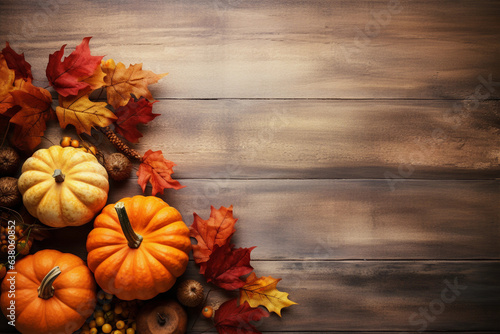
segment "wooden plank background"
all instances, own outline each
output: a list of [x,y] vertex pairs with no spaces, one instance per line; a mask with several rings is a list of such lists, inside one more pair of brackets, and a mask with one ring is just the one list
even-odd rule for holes
[[[136,148],[141,152],[160,149],[177,164],[175,175],[187,188],[167,192],[161,197],[179,209],[188,225],[192,223],[193,211],[208,218],[209,206],[234,205],[238,223],[234,241],[243,247],[257,246],[251,256],[257,274],[283,278],[279,286],[300,304],[283,310],[283,318],[272,316],[257,326],[265,333],[328,332],[378,333],[431,331],[471,333],[500,332],[500,184],[498,177],[500,170],[500,62],[500,2],[491,0],[434,1],[404,0],[345,1],[335,0],[282,0],[270,1],[240,0],[130,1],[8,0],[0,2],[0,42],[7,40],[16,51],[24,52],[39,86],[47,86],[44,72],[49,55],[67,43],[68,54],[85,36],[92,36],[91,52],[126,64],[142,62],[145,69],[170,74],[153,87],[154,111],[163,115],[141,129],[145,134]],[[55,248],[85,257],[85,239],[92,226],[54,230],[50,238],[37,244],[34,249]],[[455,283],[464,287],[439,315],[426,319],[418,313],[436,305],[444,288]],[[111,185],[109,203],[142,192],[134,179]],[[210,324],[191,311],[192,332],[214,331]],[[64,132],[52,123],[41,146],[57,142]],[[233,295],[215,292],[208,301],[215,303]],[[105,153],[112,150],[97,134],[94,139]],[[185,277],[200,278],[192,261]],[[0,332],[13,332],[2,319]]]

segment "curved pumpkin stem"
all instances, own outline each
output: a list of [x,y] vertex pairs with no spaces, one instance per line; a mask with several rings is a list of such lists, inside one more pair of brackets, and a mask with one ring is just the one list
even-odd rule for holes
[[60,183],[64,181],[65,177],[65,176],[60,169],[55,169],[54,172],[54,174],[52,175],[57,183]]
[[161,313],[157,313],[157,321],[160,326],[162,326],[166,324],[166,316],[162,311]]
[[117,213],[120,224],[123,232],[128,242],[129,247],[134,249],[139,247],[143,239],[143,237],[135,232],[132,227],[130,221],[126,212],[125,206],[123,202],[117,202],[114,207]]
[[40,286],[38,288],[38,297],[44,299],[48,299],[54,296],[54,288],[52,285],[55,279],[61,274],[61,269],[57,266],[56,266],[46,274],[46,275],[43,279]]

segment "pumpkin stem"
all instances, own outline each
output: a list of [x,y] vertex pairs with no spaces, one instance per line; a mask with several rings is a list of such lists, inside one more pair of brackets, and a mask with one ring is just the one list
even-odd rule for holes
[[65,176],[60,169],[55,169],[54,172],[54,174],[52,175],[57,183],[60,183],[64,181],[65,180]]
[[161,326],[165,325],[166,321],[166,315],[163,313],[157,313],[157,320],[159,325]]
[[123,232],[128,242],[129,247],[134,249],[139,247],[143,239],[143,237],[135,232],[132,227],[130,221],[126,212],[125,206],[123,202],[117,202],[114,207],[117,213],[120,224]]
[[43,279],[40,286],[38,288],[38,297],[44,299],[48,299],[54,296],[54,288],[52,285],[55,279],[61,274],[61,269],[57,266],[56,266],[46,274],[46,275]]

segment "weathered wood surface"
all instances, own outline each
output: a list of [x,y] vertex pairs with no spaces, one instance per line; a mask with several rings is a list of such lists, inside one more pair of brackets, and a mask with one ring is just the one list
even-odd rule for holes
[[[157,98],[459,98],[466,98],[475,93],[479,76],[486,78],[491,74],[496,82],[500,76],[499,53],[499,27],[500,3],[494,0],[470,1],[381,0],[373,1],[290,0],[274,1],[238,0],[141,1],[129,0],[105,1],[77,1],[59,0],[34,2],[27,0],[11,0],[0,3],[1,20],[0,36],[11,41],[13,47],[24,51],[32,64],[36,78],[43,80],[48,55],[66,44],[73,47],[85,36],[93,36],[92,49],[94,53],[128,63],[143,62],[145,68],[161,73],[167,71],[170,75],[154,90]],[[499,87],[494,88],[493,96],[499,97]]]
[[[500,274],[499,262],[481,261],[448,262],[436,261],[413,262],[391,261],[348,261],[344,262],[326,261],[252,261],[252,265],[259,276],[273,272],[272,276],[283,278],[277,287],[290,293],[290,298],[300,304],[283,310],[281,319],[274,314],[257,325],[258,329],[264,332],[271,331],[283,331],[306,332],[312,330],[321,331],[420,331],[426,323],[426,330],[435,330],[468,331],[477,330],[500,331],[498,316],[500,312],[500,303],[497,297],[500,292],[500,284],[497,278]],[[207,304],[216,304],[237,296],[233,293],[222,294],[217,291],[210,293]],[[203,332],[211,329],[211,323],[202,319],[198,319],[192,332]],[[197,272],[197,268],[192,261],[184,277],[203,280]],[[430,321],[426,320],[419,309],[427,310]],[[196,318],[194,309],[190,318],[191,325]],[[450,287],[454,287],[455,295]]]
[[[39,86],[47,86],[44,72],[49,55],[67,43],[68,54],[85,36],[92,36],[91,53],[127,63],[143,63],[146,69],[170,74],[152,87],[153,96],[161,101],[153,108],[163,115],[142,129],[145,135],[135,147],[140,151],[162,149],[177,165],[175,175],[188,188],[167,192],[162,198],[179,209],[189,225],[194,211],[208,218],[209,206],[234,205],[238,223],[234,241],[242,247],[257,246],[251,255],[257,274],[284,278],[278,286],[300,305],[284,309],[282,319],[274,315],[257,327],[265,333],[326,332],[377,333],[403,331],[414,333],[421,331],[422,317],[408,319],[441,298],[442,290],[455,279],[468,287],[434,319],[427,321],[426,331],[500,332],[500,266],[500,181],[500,124],[499,107],[500,1],[438,1],[410,0],[393,1],[287,0],[265,2],[250,0],[131,1],[0,1],[0,40],[10,40],[12,48],[25,53]],[[34,249],[55,248],[85,257],[85,240],[91,224],[82,227],[54,230],[51,238],[37,244]],[[135,178],[122,184],[113,183],[109,202],[140,193]],[[57,142],[62,134],[55,124],[48,129],[44,147]],[[201,333],[211,326],[199,319],[194,330]],[[186,277],[199,277],[191,261]],[[0,320],[0,333],[12,329]]]
[[[317,331],[361,331],[365,330],[384,331],[423,331],[423,316],[418,315],[421,309],[434,309],[441,312],[429,313],[429,317],[434,317],[433,321],[428,321],[425,330],[481,330],[500,331],[498,316],[500,312],[500,303],[497,297],[500,292],[500,284],[498,280],[500,273],[500,266],[498,262],[463,262],[455,263],[435,261],[415,262],[403,262],[395,261],[383,262],[361,261],[334,262],[324,261],[267,261],[263,262],[255,261],[253,265],[257,274],[273,272],[284,279],[277,286],[290,293],[290,298],[300,304],[283,310],[282,318],[271,316],[259,325],[261,331],[307,331],[313,329]],[[202,331],[210,327],[198,320],[195,329]],[[449,292],[442,293],[449,285],[455,287],[455,300]],[[188,277],[199,277],[194,266],[188,270]],[[226,300],[228,295],[219,298],[214,294],[213,301]],[[440,309],[439,300],[443,301],[444,308]]]
[[[179,210],[188,226],[193,222],[193,211],[205,219],[209,218],[211,204],[216,207],[234,205],[234,212],[238,220],[234,242],[245,247],[258,246],[252,253],[252,259],[269,260],[292,259],[296,260],[391,259],[500,259],[500,237],[498,204],[500,200],[500,181],[407,181],[399,183],[395,191],[391,190],[388,183],[383,180],[225,180],[180,180],[187,187],[160,197]],[[42,247],[51,247],[55,239],[61,250],[75,253],[85,259],[85,239],[93,224],[88,224],[82,227],[54,230],[51,238],[38,244]],[[139,186],[135,183],[120,185],[112,183],[109,203],[115,203],[123,197],[141,193]]]
[[[154,112],[162,114],[155,121],[141,128],[145,134],[136,147],[142,153],[150,148],[161,149],[169,159],[177,163],[175,176],[179,178],[298,178],[302,179],[325,178],[424,179],[434,178],[455,179],[494,178],[500,175],[500,105],[498,101],[484,101],[474,110],[463,109],[458,113],[453,112],[454,101],[286,101],[282,100],[262,101],[234,100],[200,101],[185,100],[179,101],[168,100],[156,103]],[[46,135],[54,143],[60,142],[61,130],[55,125]],[[104,149],[105,140],[97,131],[94,142]]]

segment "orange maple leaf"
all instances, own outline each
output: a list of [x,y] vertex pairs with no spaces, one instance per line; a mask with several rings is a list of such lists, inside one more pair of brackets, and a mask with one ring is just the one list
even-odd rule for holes
[[13,116],[13,114],[11,114],[12,107],[14,107],[14,100],[11,94],[10,95],[9,93],[2,96],[0,96],[0,114],[2,114],[9,118]]
[[104,86],[105,84],[104,77],[105,79],[106,74],[105,74],[100,66],[98,66],[92,75],[88,77],[83,77],[79,79],[80,82],[84,82],[88,84],[92,90],[95,90]]
[[177,180],[173,180],[171,176],[173,172],[174,163],[164,158],[161,150],[153,152],[152,150],[148,150],[144,155],[141,160],[137,174],[138,178],[138,183],[144,192],[148,181],[153,185],[152,194],[154,197],[159,191],[162,195],[165,188],[169,188],[180,189],[184,187]]
[[[230,241],[231,237],[235,231],[234,227],[237,220],[233,216],[233,207],[232,205],[228,208],[221,206],[219,210],[211,206],[210,218],[206,220],[201,219],[195,212],[193,224],[190,227],[190,237],[197,239],[197,244],[193,246],[193,255],[194,259],[197,264],[203,263],[208,261],[214,249],[215,245],[222,246]],[[203,275],[205,267],[202,265],[201,270]]]
[[[3,55],[1,53],[0,55],[0,101],[4,99],[9,93],[13,88],[13,84],[15,79],[15,71],[9,68],[5,59]],[[0,111],[1,113],[1,108]]]
[[288,300],[288,293],[282,292],[276,289],[277,283],[282,279],[275,279],[270,276],[257,278],[257,277],[254,271],[247,277],[245,286],[240,288],[240,304],[242,304],[246,301],[250,306],[254,308],[260,305],[265,306],[270,312],[274,312],[281,317],[281,309],[298,303]]
[[154,99],[148,88],[148,85],[153,84],[166,75],[168,73],[160,74],[156,74],[150,71],[142,70],[142,63],[130,65],[127,69],[123,63],[116,64],[112,58],[101,64],[102,69],[106,75],[104,79],[107,90],[107,97],[108,103],[116,109],[121,106],[125,106],[131,98],[131,94],[135,95],[137,98],[144,97],[149,100]]
[[89,95],[90,91],[88,91],[76,96],[69,96],[67,97],[59,96],[59,106],[56,107],[56,112],[61,128],[65,128],[69,124],[74,125],[78,133],[82,133],[84,132],[90,135],[93,126],[105,127],[109,125],[117,118],[112,111],[107,108],[107,102],[94,102],[89,100]]
[[[22,150],[34,150],[40,143],[46,127],[46,122],[53,117],[53,109],[51,108],[52,98],[51,94],[45,89],[32,85],[30,81],[23,83],[21,88],[15,90],[10,93],[14,101],[14,105],[19,106],[20,110],[10,119],[11,123],[16,124],[12,141],[15,146]],[[18,80],[24,81],[22,78]]]

